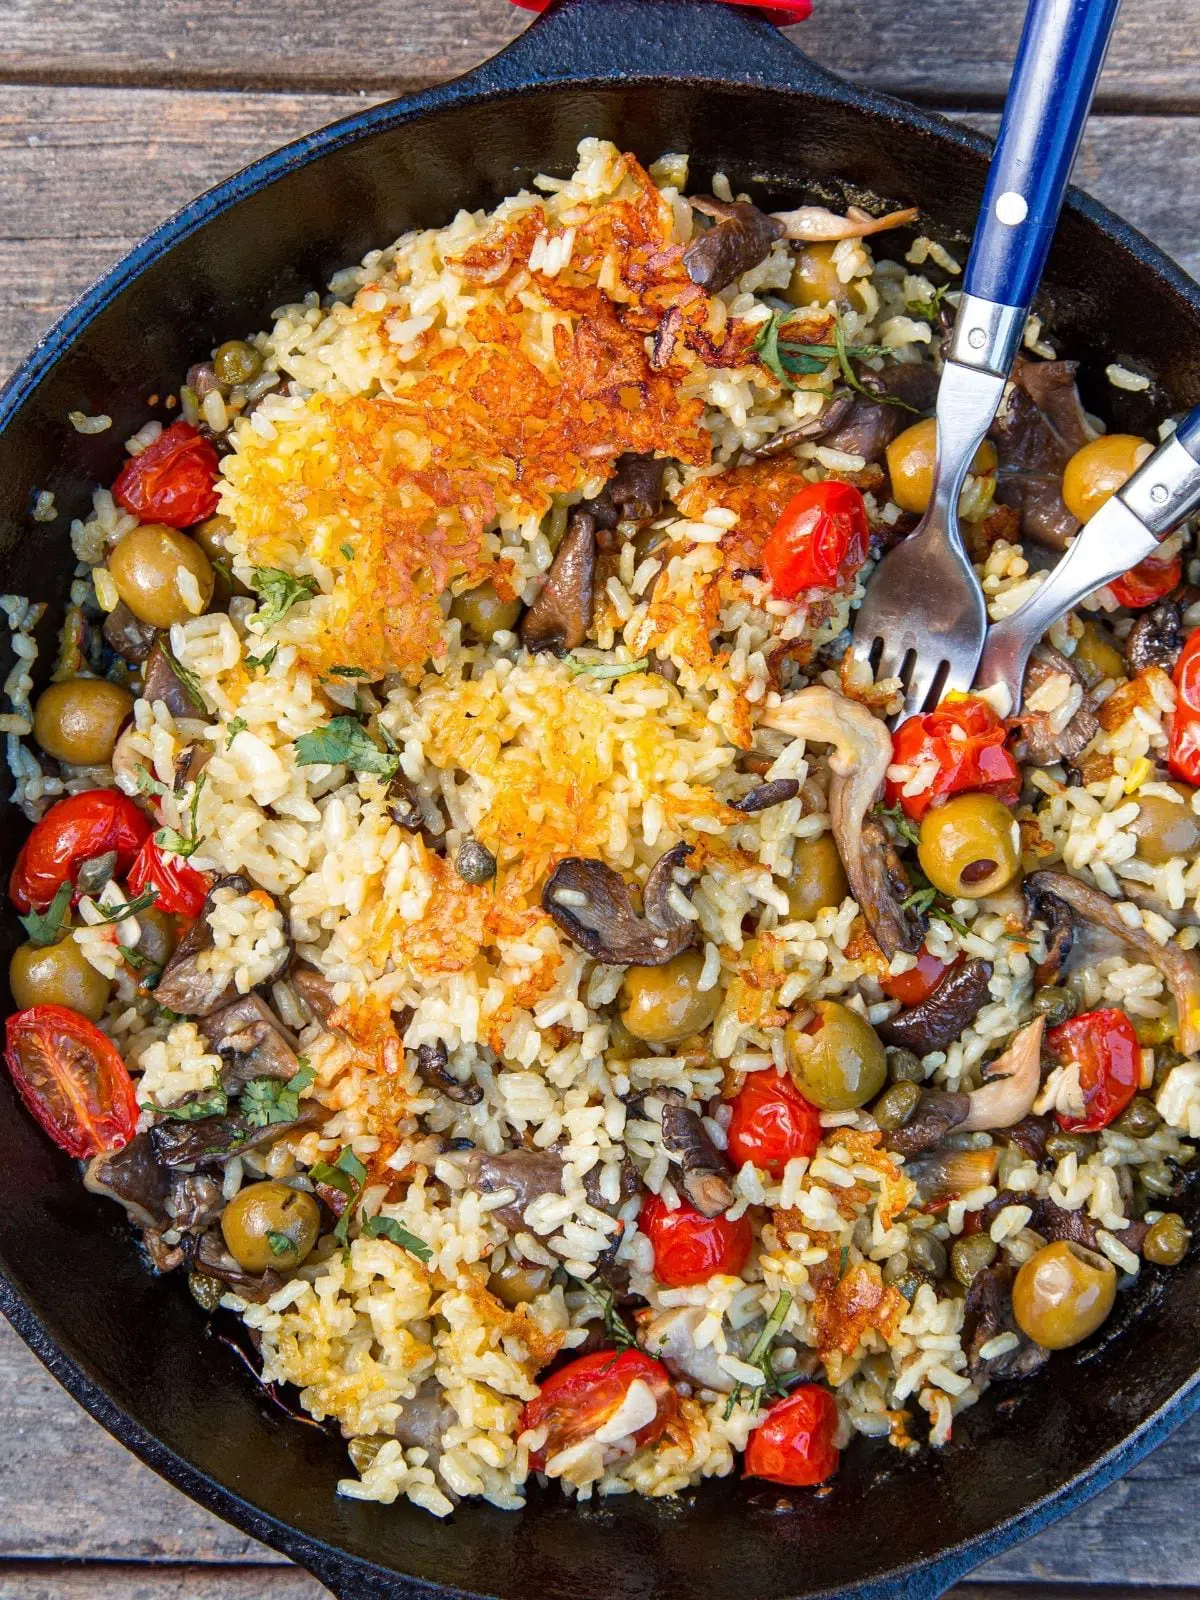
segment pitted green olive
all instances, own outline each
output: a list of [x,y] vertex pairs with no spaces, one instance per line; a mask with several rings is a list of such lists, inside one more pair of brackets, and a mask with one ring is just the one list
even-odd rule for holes
[[1013,1313],[1019,1328],[1030,1338],[1052,1351],[1068,1348],[1089,1337],[1105,1321],[1113,1307],[1116,1290],[1116,1271],[1105,1257],[1065,1240],[1045,1246],[1020,1268],[1013,1286]]
[[1019,833],[1012,812],[996,797],[981,793],[960,794],[927,812],[921,824],[918,857],[922,869],[934,887],[951,898],[979,899],[997,893],[1011,883],[1020,870]]
[[845,871],[832,834],[827,832],[813,839],[797,841],[793,849],[792,874],[786,886],[790,916],[796,920],[811,921],[819,911],[829,906],[839,906],[849,891]]
[[254,1274],[270,1269],[288,1270],[301,1264],[314,1248],[320,1229],[320,1207],[313,1195],[278,1181],[263,1181],[241,1189],[227,1205],[221,1217],[221,1227],[227,1247],[243,1269]]
[[699,951],[687,950],[660,967],[631,966],[623,979],[621,1020],[626,1030],[636,1039],[657,1044],[670,1044],[700,1032],[712,1023],[723,996],[718,985],[702,991],[698,986],[705,959]]
[[834,1001],[820,1001],[815,1004],[816,1021],[799,1027],[794,1019],[785,1029],[784,1044],[788,1068],[798,1090],[820,1110],[839,1111],[857,1108],[876,1098],[888,1080],[884,1046],[872,1027],[860,1014]]

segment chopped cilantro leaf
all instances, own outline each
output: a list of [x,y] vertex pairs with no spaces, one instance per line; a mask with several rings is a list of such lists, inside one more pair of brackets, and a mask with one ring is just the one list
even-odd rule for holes
[[72,884],[68,878],[59,887],[45,913],[34,911],[19,919],[33,944],[42,947],[56,943],[70,924],[69,910],[73,892]]
[[297,765],[321,764],[346,765],[359,772],[373,773],[388,778],[394,777],[400,765],[400,756],[380,750],[361,725],[352,716],[338,716],[324,727],[298,737],[295,743]]
[[152,1106],[155,1113],[160,1117],[178,1121],[193,1121],[215,1116],[224,1116],[228,1108],[227,1094],[222,1087],[216,1085],[211,1089],[193,1098],[170,1106]]
[[226,750],[230,749],[233,742],[237,735],[246,729],[247,725],[246,719],[240,716],[235,716],[227,726]]
[[240,1101],[241,1114],[252,1127],[295,1121],[299,1114],[300,1094],[313,1083],[315,1073],[305,1058],[299,1058],[300,1064],[298,1071],[286,1082],[268,1078],[251,1079],[243,1089]]
[[407,1251],[423,1262],[427,1262],[433,1257],[430,1246],[392,1219],[380,1216],[375,1216],[365,1220],[362,1233],[371,1238],[384,1237]]
[[366,678],[368,674],[365,669],[353,666],[338,666],[328,667],[326,675],[331,677]]
[[156,796],[161,796],[169,793],[167,785],[152,774],[144,766],[137,764],[133,769],[135,781],[139,790],[144,793]]
[[308,577],[297,578],[279,568],[261,567],[253,569],[251,585],[261,602],[259,608],[247,621],[263,633],[279,622],[296,603],[313,598],[318,591],[315,581]]
[[259,657],[247,655],[245,659],[246,666],[257,669],[261,668],[265,673],[269,670],[274,661],[278,651],[278,644],[274,644],[263,656]]
[[288,1234],[270,1229],[267,1234],[267,1241],[272,1254],[278,1257],[286,1256],[295,1250],[295,1242]]
[[346,560],[351,561],[354,559],[355,555],[354,547],[348,543],[342,543],[339,548]]
[[193,855],[204,841],[197,831],[197,815],[200,796],[208,775],[202,772],[194,784],[189,809],[189,830],[186,835],[173,828],[167,827],[160,828],[155,834],[155,842],[161,849],[185,859]]

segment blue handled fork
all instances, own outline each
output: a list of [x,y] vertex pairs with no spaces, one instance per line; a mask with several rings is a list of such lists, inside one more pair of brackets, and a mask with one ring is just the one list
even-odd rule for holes
[[969,466],[996,414],[1046,259],[1120,0],[1030,0],[936,402],[937,452],[930,506],[915,531],[884,558],[873,575],[854,627],[854,654],[881,678],[900,678],[909,715],[937,702],[947,690],[967,691],[974,679],[988,628],[983,594],[962,543],[957,504]]

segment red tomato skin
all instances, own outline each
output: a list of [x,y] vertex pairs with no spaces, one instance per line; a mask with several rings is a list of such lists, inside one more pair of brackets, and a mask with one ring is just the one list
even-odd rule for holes
[[785,507],[763,550],[763,567],[775,595],[787,600],[808,589],[834,589],[846,583],[860,569],[868,552],[869,530],[863,495],[854,486],[831,479],[804,486]]
[[[907,718],[893,735],[893,764],[912,765],[931,756],[938,765],[932,784],[918,794],[904,796],[902,784],[888,779],[884,795],[889,806],[899,804],[910,819],[919,822],[933,803],[964,791],[982,791],[994,794],[1007,804],[1014,804],[1020,793],[1020,774],[1016,762],[1005,746],[1006,728],[986,702],[977,697],[971,696],[944,702],[933,712]],[[967,736],[961,739],[952,733],[953,728],[961,729]]]
[[1175,665],[1173,680],[1177,690],[1177,705],[1171,721],[1168,755],[1168,765],[1173,775],[1194,786],[1200,786],[1200,629],[1190,636]]
[[1141,1049],[1132,1023],[1121,1010],[1106,1008],[1074,1016],[1046,1033],[1047,1048],[1064,1063],[1079,1063],[1085,1109],[1082,1117],[1072,1117],[1056,1111],[1058,1125],[1066,1132],[1093,1132],[1110,1124],[1129,1105],[1139,1085],[1141,1068]]
[[838,1423],[836,1402],[830,1391],[817,1385],[798,1385],[787,1396],[770,1407],[761,1423],[750,1435],[745,1454],[745,1475],[791,1487],[808,1487],[824,1483],[838,1471],[840,1453],[834,1442]]
[[113,485],[113,495],[118,504],[144,522],[159,522],[175,528],[187,528],[213,515],[219,502],[214,485],[219,473],[219,460],[214,446],[186,421],[173,424],[139,455],[128,460]]
[[[78,1160],[122,1149],[135,1134],[138,1109],[132,1080],[116,1047],[92,1022],[65,1006],[41,1005],[7,1017],[5,1059],[19,1095],[34,1118],[59,1147]],[[47,1067],[40,1076],[33,1068],[34,1061]],[[91,1055],[91,1065],[79,1057]],[[58,1047],[55,1055],[45,1047]]]
[[201,914],[211,883],[210,876],[190,866],[187,861],[161,850],[152,835],[145,840],[128,874],[127,885],[131,899],[152,888],[158,893],[155,903],[158,910],[171,914],[178,914],[194,919]]
[[685,1201],[673,1212],[659,1196],[651,1195],[642,1208],[639,1227],[651,1240],[655,1256],[655,1275],[665,1287],[680,1287],[701,1284],[717,1273],[733,1276],[740,1274],[749,1256],[753,1240],[753,1230],[747,1214],[732,1223],[722,1215],[709,1219]]
[[781,1077],[771,1068],[750,1073],[744,1085],[732,1102],[732,1117],[728,1130],[728,1151],[739,1165],[748,1161],[777,1179],[782,1177],[787,1162],[796,1157],[812,1157],[821,1141],[820,1112],[804,1098],[788,1078]]
[[1152,604],[1178,586],[1182,577],[1182,559],[1178,554],[1164,562],[1157,556],[1151,555],[1119,578],[1111,581],[1109,587],[1114,597],[1120,605],[1128,609],[1140,609]]
[[916,966],[901,974],[886,976],[879,981],[883,990],[890,998],[898,1000],[906,1008],[920,1004],[934,992],[951,966],[931,954],[923,945],[918,955]]
[[559,1368],[543,1381],[538,1395],[524,1406],[517,1433],[528,1431],[549,1423],[551,1430],[544,1445],[529,1456],[532,1470],[543,1471],[546,1461],[563,1449],[587,1437],[614,1414],[633,1380],[640,1379],[649,1385],[658,1402],[658,1410],[651,1422],[632,1436],[639,1448],[661,1436],[677,1413],[677,1399],[666,1367],[640,1350],[628,1349],[618,1352],[610,1348],[596,1351]]
[[45,911],[64,880],[74,881],[78,869],[85,860],[113,851],[117,853],[116,878],[125,875],[152,828],[149,820],[132,799],[115,789],[96,789],[69,796],[57,802],[36,824],[19,852],[9,883],[9,897],[20,912]]

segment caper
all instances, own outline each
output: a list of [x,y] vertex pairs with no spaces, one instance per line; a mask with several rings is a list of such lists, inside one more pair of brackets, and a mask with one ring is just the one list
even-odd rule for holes
[[950,1253],[950,1268],[955,1279],[965,1287],[970,1285],[978,1273],[992,1266],[999,1249],[987,1232],[981,1231],[972,1235],[959,1237],[955,1242]]
[[1175,1170],[1167,1160],[1161,1159],[1139,1165],[1136,1175],[1143,1187],[1151,1194],[1164,1198],[1174,1193],[1178,1185],[1178,1178]]
[[253,345],[241,340],[232,340],[224,343],[217,348],[213,358],[213,365],[216,376],[220,383],[230,388],[250,383],[262,371],[263,359],[260,353]]
[[922,1286],[935,1284],[932,1275],[917,1268],[910,1266],[903,1276],[896,1280],[894,1286],[902,1297],[911,1303]]
[[1152,1135],[1161,1124],[1162,1119],[1153,1102],[1145,1096],[1139,1094],[1110,1126],[1114,1131],[1135,1139],[1144,1139]]
[[492,853],[476,839],[467,838],[459,845],[455,858],[455,870],[464,881],[476,885],[487,883],[495,877],[497,868],[496,860]]
[[1020,1330],[1036,1342],[1052,1350],[1067,1349],[1088,1337],[1106,1320],[1115,1301],[1116,1271],[1107,1258],[1068,1241],[1057,1241],[1040,1250],[1020,1268],[1014,1283],[1012,1297],[1014,1317]]
[[246,1272],[261,1273],[271,1268],[285,1270],[298,1266],[310,1253],[317,1240],[320,1227],[320,1208],[313,1195],[278,1181],[270,1180],[252,1184],[240,1190],[227,1205],[221,1217],[221,1229],[228,1249]]
[[879,1127],[886,1131],[893,1131],[903,1126],[915,1112],[921,1097],[921,1091],[915,1081],[894,1082],[880,1097],[872,1107],[872,1114]]
[[829,906],[839,906],[848,892],[848,883],[843,865],[832,833],[825,833],[815,838],[797,841],[793,848],[791,876],[786,886],[790,916],[796,920],[809,921],[821,910]]
[[468,638],[479,643],[490,643],[497,633],[515,629],[524,609],[520,598],[501,600],[490,580],[456,596],[451,603],[450,616],[460,622]]
[[201,1272],[190,1272],[187,1280],[189,1291],[197,1303],[207,1312],[214,1312],[219,1306],[225,1287],[220,1280]]
[[551,1272],[547,1267],[511,1262],[489,1276],[488,1285],[490,1292],[505,1305],[511,1308],[531,1302],[549,1289]]
[[110,762],[121,727],[133,710],[134,698],[128,689],[103,679],[80,677],[50,684],[38,698],[34,709],[33,736],[43,750],[57,760],[76,765],[98,765]]
[[887,1258],[882,1267],[882,1278],[885,1284],[894,1285],[905,1277],[909,1270],[910,1265],[907,1251],[899,1251]]
[[1182,1217],[1175,1213],[1166,1213],[1150,1226],[1143,1241],[1142,1252],[1145,1259],[1153,1264],[1161,1266],[1176,1266],[1183,1260],[1190,1242],[1191,1234]]
[[96,1022],[103,1015],[111,990],[110,980],[93,967],[70,932],[66,937],[55,944],[40,946],[30,943],[23,944],[14,952],[9,969],[9,982],[13,1000],[19,1010],[41,1005],[65,1006]]
[[1017,825],[1009,809],[997,797],[977,792],[954,796],[944,804],[930,809],[921,823],[918,857],[922,870],[936,889],[953,898],[979,899],[996,893],[1010,884],[1020,871],[1020,846]]
[[1032,1003],[1035,1012],[1045,1017],[1047,1027],[1052,1027],[1067,1020],[1075,1015],[1078,1007],[1077,999],[1068,988],[1056,986],[1044,986],[1035,992]]
[[818,1001],[815,1006],[817,1024],[800,1027],[793,1019],[784,1030],[784,1045],[788,1068],[798,1090],[820,1110],[837,1111],[855,1109],[876,1097],[888,1079],[884,1046],[870,1024],[856,1012],[834,1001]]
[[627,1031],[637,1039],[656,1044],[676,1043],[710,1026],[721,1003],[721,989],[716,986],[702,991],[698,986],[705,960],[698,950],[686,950],[661,967],[632,966],[627,969],[622,986],[622,1021]]
[[920,1084],[925,1080],[926,1072],[920,1057],[913,1051],[905,1047],[893,1047],[887,1047],[886,1054],[887,1070],[894,1083],[909,1083]]
[[1176,856],[1191,860],[1200,850],[1200,819],[1191,808],[1192,791],[1181,784],[1170,784],[1171,789],[1181,796],[1181,804],[1159,795],[1139,796],[1139,812],[1127,829],[1138,838],[1137,857],[1153,866],[1163,865]]
[[1046,1136],[1045,1147],[1047,1156],[1057,1164],[1069,1155],[1075,1155],[1080,1163],[1085,1162],[1095,1151],[1098,1143],[1094,1135],[1076,1132],[1068,1132],[1056,1129]]
[[947,1269],[947,1251],[945,1245],[933,1233],[910,1230],[907,1253],[914,1268],[927,1272],[935,1279],[943,1277]]
[[130,530],[116,544],[108,557],[108,568],[119,597],[139,620],[162,630],[190,619],[194,614],[179,589],[178,579],[182,569],[196,579],[202,610],[208,606],[213,594],[214,574],[208,557],[196,542],[178,530],[162,524],[144,523]]

